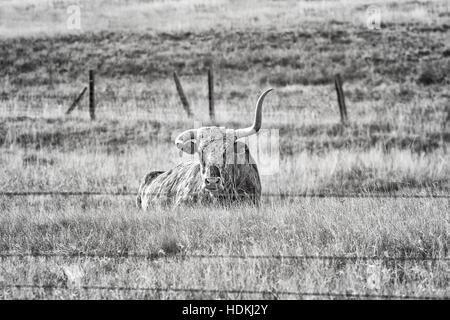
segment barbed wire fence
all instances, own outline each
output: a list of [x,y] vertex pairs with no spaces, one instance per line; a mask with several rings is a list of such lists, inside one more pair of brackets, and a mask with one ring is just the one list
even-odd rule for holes
[[[449,263],[450,257],[397,257],[359,256],[295,255],[213,255],[191,254],[180,254],[172,256],[167,256],[156,253],[130,253],[126,252],[116,253],[96,252],[92,253],[80,252],[65,253],[51,252],[35,252],[25,253],[5,252],[0,254],[0,264],[6,259],[17,258],[21,259],[28,258],[42,258],[49,259],[53,258],[74,259],[88,258],[99,259],[140,259],[153,260],[170,258],[185,259],[225,259],[256,260],[271,259],[301,263],[308,261],[329,261],[370,262],[374,261],[400,263],[410,262]],[[414,295],[397,295],[347,292],[320,292],[261,290],[234,289],[192,288],[166,287],[140,287],[87,285],[71,287],[49,284],[3,283],[0,278],[0,290],[12,289],[21,290],[65,290],[147,292],[173,292],[215,294],[261,295],[279,298],[285,296],[306,297],[350,298],[365,299],[400,299],[449,300],[450,296]],[[278,193],[262,193],[263,197],[284,199],[291,198],[360,198],[443,199],[450,199],[450,194],[404,194],[384,193],[380,194],[368,193],[310,193],[280,192]],[[136,196],[137,191],[121,192],[89,191],[0,191],[0,196],[11,197],[24,196]],[[74,99],[78,94],[41,94],[35,95],[31,94],[25,95],[21,94],[13,95],[2,93],[0,97],[0,101],[15,100],[34,100],[51,99],[68,102]],[[151,94],[129,95],[120,95],[104,93],[104,98],[111,101],[122,101],[132,99],[136,101],[146,101],[152,98]]]
[[[12,252],[2,252],[0,256],[0,264],[6,259],[17,258],[21,259],[28,258],[39,258],[50,259],[54,258],[73,259],[91,258],[96,259],[143,259],[147,260],[170,259],[224,259],[257,260],[269,259],[277,260],[281,263],[288,261],[295,263],[303,263],[309,261],[313,261],[348,262],[352,263],[361,262],[367,263],[377,261],[383,263],[403,264],[407,262],[427,262],[431,268],[438,263],[450,263],[450,257],[411,257],[401,256],[397,257],[381,256],[343,256],[321,255],[215,255],[193,254],[180,254],[167,256],[163,253],[109,252],[73,252],[69,253],[53,252],[28,252],[24,253]],[[89,285],[72,287],[50,284],[6,283],[0,282],[0,290],[72,290],[85,291],[144,292],[167,293],[174,292],[190,294],[217,294],[246,295],[256,295],[278,299],[288,296],[300,298],[311,297],[342,299],[380,299],[449,300],[450,296],[377,294],[371,293],[287,291],[236,289],[220,289],[198,288],[154,287],[107,286]],[[315,194],[307,193],[266,193],[262,195],[269,197],[296,198],[300,197],[335,198],[415,198],[438,199],[450,199],[450,195],[440,194],[411,194],[407,195],[389,194],[371,194],[319,193]],[[77,196],[135,196],[137,191],[128,192],[82,191],[40,191],[8,192],[2,191],[0,196]]]
[[[80,101],[84,96],[84,100],[89,100],[85,108],[89,110],[91,119],[92,119],[92,113],[97,109],[96,104],[103,104],[101,109],[105,109],[104,105],[107,104],[106,110],[103,110],[102,117],[108,116],[104,112],[115,114],[115,116],[136,113],[141,114],[151,114],[159,119],[165,119],[167,116],[179,119],[184,119],[184,113],[180,113],[181,107],[187,111],[186,119],[196,118],[205,120],[203,115],[193,115],[193,110],[189,109],[187,99],[178,80],[177,89],[163,94],[158,94],[153,91],[146,90],[142,91],[121,93],[116,91],[108,86],[101,91],[95,89],[96,102],[92,99],[94,88],[94,81],[89,80],[89,95],[88,99],[84,94],[88,86],[79,91],[72,91],[69,93],[54,93],[42,92],[36,93],[0,92],[0,102],[25,102],[25,101],[38,106],[38,108],[18,106],[14,106],[14,111],[19,114],[32,114],[41,109],[43,101],[54,100],[60,106],[67,109],[64,114],[69,115],[78,105],[78,109],[82,109]],[[221,92],[215,92],[212,79],[212,68],[207,69],[208,80],[207,87],[208,95],[202,103],[209,103],[209,119],[214,122],[215,116],[215,105],[214,101],[216,96],[222,100],[226,94],[230,99],[237,96],[234,91],[228,94]],[[284,119],[290,119],[292,116],[292,109],[287,113],[281,112],[277,107],[275,112],[267,109],[265,111],[265,118]],[[244,111],[241,107],[234,110],[227,108],[224,110],[218,110],[219,114],[223,115],[223,113],[234,116],[239,116],[247,112],[253,113],[253,110]],[[330,101],[335,101],[330,83],[330,90],[314,94],[323,98],[324,94],[328,96]],[[240,101],[244,99],[247,105],[254,105],[253,97],[237,95]],[[111,108],[110,103],[119,103],[120,108]],[[161,103],[166,106],[174,104],[175,108],[160,107]],[[54,113],[53,108],[52,111],[48,110],[43,110],[44,114]],[[89,70],[89,79],[91,79],[91,72],[94,73],[94,70]],[[179,95],[183,103],[178,102],[177,95]],[[298,111],[302,114],[304,110],[300,107]],[[132,105],[127,105],[129,101]],[[197,100],[195,104],[199,104]]]
[[[362,198],[385,199],[450,199],[450,194],[407,194],[385,193],[306,193],[284,192],[274,192],[276,193],[267,192],[261,194],[262,197],[273,198],[279,198],[283,199],[290,198],[345,198],[355,199]],[[75,196],[136,196],[139,192],[137,191],[132,191],[124,192],[120,191],[116,192],[98,191],[0,191],[0,196],[9,197],[32,196],[62,196],[66,197]],[[159,193],[154,195],[176,196],[176,194],[167,194]]]
[[[393,294],[342,292],[287,291],[274,289],[268,290],[230,289],[204,288],[160,287],[151,286],[144,287],[89,285],[69,285],[14,283],[2,283],[0,280],[0,289],[33,290],[75,290],[92,291],[155,292],[159,293],[164,292],[174,292],[194,294],[226,294],[249,295],[259,295],[275,299],[279,299],[285,296],[290,296],[302,298],[307,297],[337,298],[352,299],[387,299],[418,300],[449,300],[450,296]],[[347,261],[354,262],[359,261],[366,262],[371,261],[394,262],[404,263],[408,261],[421,262],[430,262],[434,263],[438,262],[449,263],[450,257],[426,257],[350,256],[312,255],[215,255],[190,254],[180,254],[170,257],[170,258],[187,259],[254,259],[258,260],[265,259],[288,260],[298,262],[302,262],[315,260],[324,261]],[[37,252],[21,253],[9,252],[7,253],[0,253],[0,262],[9,258],[56,258],[54,257],[67,258],[129,259],[131,258],[152,260],[169,258],[160,254],[138,253],[110,253],[106,252],[102,253],[98,252],[92,253],[80,252],[70,253],[48,252]]]
[[[304,261],[318,260],[323,261],[334,261],[336,260],[353,262],[358,261],[365,262],[370,261],[389,262],[405,262],[409,261],[434,262],[442,261],[446,262],[450,262],[450,257],[419,257],[397,256],[368,256],[346,255],[255,255],[233,254],[228,255],[184,254],[176,254],[169,256],[169,258],[187,259],[253,259],[257,260],[266,259]],[[0,253],[0,259],[9,258],[53,258],[57,257],[64,258],[98,258],[119,259],[123,258],[128,259],[132,258],[154,260],[163,259],[167,259],[168,257],[160,253],[118,252],[83,252],[78,252],[67,253],[59,252],[4,252]]]
[[0,288],[8,289],[27,289],[50,290],[80,290],[89,291],[94,290],[103,291],[105,290],[110,291],[147,292],[151,291],[156,292],[175,292],[192,293],[222,294],[255,295],[271,296],[275,299],[279,299],[283,296],[308,297],[306,296],[315,297],[342,298],[366,299],[403,300],[449,300],[450,296],[428,296],[422,295],[396,295],[360,293],[319,292],[293,291],[281,291],[234,289],[218,289],[196,288],[182,288],[172,287],[168,288],[158,287],[137,287],[115,286],[82,286],[70,288],[56,285],[13,284],[1,285],[0,283]]
[[[57,100],[66,101],[69,106],[70,102],[75,99],[79,93],[71,94],[14,94],[0,93],[0,101],[5,101],[16,100],[20,101],[39,100]],[[154,99],[155,97],[149,93],[141,93],[121,95],[112,95],[108,93],[100,93],[103,99],[114,101],[133,100],[144,101],[148,101]]]
[[[211,121],[203,109],[205,101],[194,101],[195,110],[191,111],[190,117],[181,112],[178,106],[179,102],[173,96],[169,98],[162,96],[159,102],[156,97],[146,93],[139,94],[111,96],[107,93],[98,92],[95,111],[99,119],[114,119],[127,120],[144,119],[165,122],[189,122],[196,121],[200,123],[207,123]],[[46,118],[71,117],[84,119],[89,116],[88,111],[89,107],[86,102],[81,102],[80,95],[51,95],[46,94],[24,95],[0,95],[0,103],[4,105],[2,109],[4,117],[41,117]],[[218,103],[216,111],[220,122],[226,122],[241,118],[244,113],[251,117],[252,111],[236,107],[225,108]],[[285,112],[272,109],[266,109],[265,114],[266,120],[286,122],[292,121],[292,112]],[[297,117],[306,111],[300,107],[295,113]],[[73,112],[78,109],[77,113]]]

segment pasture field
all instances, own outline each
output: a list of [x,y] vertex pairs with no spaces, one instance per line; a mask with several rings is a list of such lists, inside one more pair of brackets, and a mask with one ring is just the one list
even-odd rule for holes
[[[447,1],[199,1],[29,1],[0,1],[0,254],[46,254],[108,253],[117,257],[0,257],[0,298],[52,299],[107,298],[219,298],[302,299],[334,297],[282,293],[307,292],[450,297],[450,264],[447,260],[423,261],[419,259],[450,257],[450,198],[290,198],[264,197],[260,209],[236,205],[230,208],[210,207],[155,208],[146,213],[135,209],[133,196],[7,196],[5,192],[41,191],[134,192],[147,171],[169,169],[180,160],[172,140],[183,130],[209,124],[206,70],[214,65],[217,124],[233,128],[250,125],[256,96],[269,86],[277,89],[266,98],[263,114],[263,128],[279,130],[279,172],[261,176],[263,193],[356,193],[366,195],[450,195],[450,9]],[[413,261],[252,259],[187,257],[191,255],[314,255],[419,258]],[[64,114],[71,102],[87,83],[87,69],[96,69],[97,121],[89,121],[86,97],[70,116]],[[336,72],[343,76],[350,123],[341,126],[333,81]],[[194,118],[189,120],[180,105],[171,76],[177,70],[193,110]],[[178,291],[82,290],[81,286],[219,289],[215,291]],[[81,30],[67,30],[67,5],[81,5]],[[370,30],[366,25],[366,9],[372,4],[381,10],[381,30]],[[13,289],[5,284],[60,285],[59,289]],[[120,254],[149,253],[153,259],[123,258]]]
[[[300,255],[304,254],[376,256],[440,257],[448,253],[448,200],[409,199],[401,201],[381,199],[304,199],[292,202],[265,202],[262,209],[239,207],[233,210],[202,208],[180,208],[172,210],[156,210],[146,214],[132,209],[133,202],[115,198],[83,198],[71,199],[54,197],[24,204],[24,199],[10,202],[3,201],[0,228],[2,235],[2,251],[17,252],[55,252],[63,254],[78,252],[119,254],[144,252],[158,256],[153,260],[130,258],[73,258],[51,257],[5,258],[2,262],[2,280],[6,283],[31,283],[37,285],[54,285],[69,288],[53,290],[3,290],[2,298],[203,298],[307,299],[311,296],[278,294],[278,292],[333,292],[353,294],[361,293],[395,295],[447,296],[450,270],[449,261],[315,261],[292,261],[288,259],[237,259],[223,258],[213,259],[183,258],[182,255]],[[173,288],[269,291],[263,294],[190,292],[135,292],[108,290],[79,290],[76,285],[91,286]]]

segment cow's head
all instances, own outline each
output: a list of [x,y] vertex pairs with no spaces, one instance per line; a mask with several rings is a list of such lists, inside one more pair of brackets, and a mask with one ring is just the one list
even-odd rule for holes
[[237,139],[247,137],[257,133],[260,130],[262,121],[262,106],[265,96],[273,89],[268,89],[257,99],[254,123],[251,127],[235,130],[222,127],[204,127],[185,131],[178,136],[175,141],[176,146],[181,150],[189,154],[197,153],[200,161],[201,171],[201,175],[203,183],[202,188],[213,192],[218,192],[224,188],[224,180],[226,167],[227,165],[236,163],[236,153],[245,154],[248,150],[245,144],[236,142]]

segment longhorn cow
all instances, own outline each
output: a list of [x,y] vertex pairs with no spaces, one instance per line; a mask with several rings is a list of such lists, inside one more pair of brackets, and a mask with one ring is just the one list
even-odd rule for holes
[[136,200],[137,206],[145,210],[155,204],[163,204],[216,203],[224,204],[239,203],[248,203],[259,206],[261,195],[261,184],[258,169],[254,160],[250,154],[248,146],[244,143],[236,140],[256,134],[260,130],[262,121],[262,107],[265,96],[273,89],[268,89],[257,99],[254,122],[250,127],[236,130],[213,126],[187,130],[176,137],[175,142],[176,147],[187,154],[197,155],[196,159],[184,162],[167,171],[152,171],[145,176],[140,186]]

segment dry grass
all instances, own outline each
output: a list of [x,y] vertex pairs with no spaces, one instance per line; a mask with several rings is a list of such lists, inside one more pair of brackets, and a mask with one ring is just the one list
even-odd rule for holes
[[[130,1],[128,7],[115,2],[82,2],[82,32],[75,32],[65,29],[66,2],[54,2],[50,9],[39,1],[4,2],[0,11],[0,34],[4,42],[0,54],[4,67],[0,69],[0,190],[135,191],[142,177],[150,170],[166,170],[181,160],[172,143],[177,132],[209,123],[207,112],[206,69],[212,61],[215,67],[216,115],[219,124],[235,128],[250,124],[256,97],[268,85],[277,88],[265,101],[263,128],[278,130],[280,171],[262,175],[262,193],[293,192],[448,194],[450,187],[450,126],[445,122],[448,112],[450,61],[448,41],[448,4],[444,1],[423,2],[399,1],[371,1],[382,9],[382,31],[368,31],[364,24],[368,1],[352,1]],[[180,259],[179,254],[274,254],[383,255],[409,257],[449,257],[449,203],[446,199],[295,199],[283,200],[266,198],[260,210],[246,207],[220,208],[158,208],[146,213],[136,211],[132,197],[19,198],[0,197],[0,251],[5,252],[111,252],[149,252],[163,257],[154,261],[97,258],[13,258],[1,260],[0,282],[69,286],[69,290],[1,290],[1,298],[254,298],[243,294],[170,293],[98,291],[86,292],[72,287],[71,274],[79,274],[76,281],[85,285],[213,288],[283,291],[306,291],[449,296],[449,264],[445,262],[380,263],[359,261],[355,263],[319,262],[296,263],[267,260],[212,260]],[[87,82],[85,65],[97,69],[97,122],[88,119],[86,98],[68,118],[63,112]],[[333,81],[336,71],[342,73],[350,120],[349,126],[340,126]],[[170,75],[177,69],[195,115],[194,119],[185,119]],[[255,298],[275,299],[276,293]],[[44,99],[42,95],[55,95],[61,98]]]
[[[71,285],[66,268],[79,269],[78,284],[89,285],[224,289],[273,290],[275,294],[270,296],[220,293],[216,294],[109,292],[68,290],[46,291],[14,291],[6,290],[1,293],[5,298],[255,298],[275,298],[277,291],[304,291],[423,295],[448,296],[449,263],[406,262],[390,264],[375,262],[327,262],[321,261],[299,262],[270,260],[196,259],[177,259],[178,254],[223,254],[264,255],[341,254],[420,257],[440,257],[448,255],[449,208],[447,200],[346,200],[307,199],[290,203],[268,203],[260,210],[242,207],[229,210],[217,208],[211,216],[211,209],[181,208],[170,211],[156,209],[147,214],[130,209],[132,202],[114,198],[90,199],[51,198],[31,201],[24,205],[22,201],[2,201],[3,209],[0,226],[1,233],[10,235],[1,239],[0,246],[3,251],[22,252],[57,252],[62,253],[85,252],[144,252],[158,254],[162,258],[154,261],[119,259],[12,258],[3,261],[2,279],[8,283],[32,283],[38,285]],[[375,276],[377,280],[375,286],[371,282]]]
[[[267,166],[265,170],[261,168],[262,187],[264,193],[290,192],[295,193],[316,193],[369,192],[373,193],[386,192],[404,194],[428,192],[436,193],[449,192],[450,160],[448,153],[436,151],[420,155],[409,150],[394,150],[388,153],[379,148],[365,151],[353,150],[336,150],[321,154],[302,152],[280,158],[278,171],[271,172]],[[171,144],[154,142],[141,146],[127,147],[116,150],[100,150],[79,149],[75,151],[57,151],[46,148],[39,151],[12,149],[2,155],[0,161],[3,165],[0,171],[2,178],[0,189],[4,191],[33,191],[59,190],[74,191],[135,191],[144,175],[152,170],[168,170],[184,159]]]
[[[28,0],[17,3],[5,2],[2,7],[2,23],[0,27],[1,35],[11,37],[44,34],[48,35],[109,30],[121,30],[165,32],[199,32],[212,29],[231,30],[252,28],[256,29],[267,28],[291,28],[314,23],[322,23],[324,18],[340,23],[350,23],[360,26],[366,26],[366,10],[369,5],[376,6],[380,9],[383,23],[398,25],[405,23],[415,23],[428,24],[445,22],[450,10],[449,4],[445,0],[433,1],[411,1],[405,0],[393,1],[377,0],[369,2],[365,0],[313,1],[266,1],[262,4],[257,0],[244,1],[222,0],[207,1],[201,0],[126,1],[50,0],[46,1]],[[74,31],[67,28],[67,7],[71,5],[79,5],[82,13],[82,31]],[[123,17],[134,17],[129,19]]]

